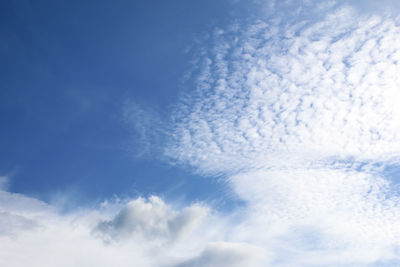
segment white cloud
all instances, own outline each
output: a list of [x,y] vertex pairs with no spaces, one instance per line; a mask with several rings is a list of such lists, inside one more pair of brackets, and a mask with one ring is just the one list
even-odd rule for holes
[[[400,30],[391,17],[363,15],[348,7],[338,7],[337,2],[315,5],[315,1],[304,1],[304,5],[291,10],[288,4],[270,1],[267,19],[259,18],[248,24],[235,24],[215,31],[195,62],[198,66],[188,79],[197,87],[194,93],[184,96],[174,115],[170,141],[164,153],[181,164],[188,164],[201,173],[222,174],[246,205],[228,215],[218,215],[205,205],[197,204],[176,208],[157,197],[141,198],[125,202],[104,202],[102,207],[60,214],[55,207],[36,199],[6,191],[0,177],[0,266],[224,266],[364,266],[388,260],[400,260],[400,202],[398,192],[393,192],[391,184],[376,165],[384,166],[388,162],[397,164],[400,156],[400,110],[397,103],[400,98],[400,50],[396,45],[400,42]],[[149,140],[156,140],[150,128],[163,129],[159,118],[128,102],[125,114],[147,152]]]
[[181,161],[200,167],[202,171],[225,172],[244,168],[263,167],[269,160],[271,167],[286,161],[289,156],[291,163],[296,159],[302,163],[333,157],[346,158],[355,157],[359,160],[380,160],[399,156],[400,148],[400,110],[396,102],[400,97],[400,84],[399,71],[400,49],[393,45],[400,42],[399,28],[389,19],[371,16],[362,16],[349,8],[340,8],[321,21],[313,23],[303,21],[290,25],[259,21],[255,23],[224,34],[216,34],[215,39],[216,44],[204,58],[204,63],[196,82],[197,87],[196,94],[181,110],[189,110],[177,119],[179,123],[174,131],[175,137],[167,153]]
[[154,266],[169,266],[174,262],[178,263],[195,256],[212,239],[210,234],[203,231],[209,227],[204,225],[204,220],[211,217],[207,208],[199,204],[195,204],[179,209],[175,209],[159,198],[154,196],[147,199],[140,198],[128,202],[121,207],[121,203],[108,203],[105,208],[99,208],[78,211],[67,214],[60,214],[52,207],[38,200],[21,195],[1,191],[0,216],[0,265],[13,267],[26,266]]
[[189,260],[177,265],[177,267],[194,267],[213,266],[226,267],[253,266],[265,266],[266,263],[268,263],[268,256],[264,249],[258,247],[243,243],[235,243],[220,242],[216,243],[212,243],[199,255]]
[[[399,247],[400,230],[399,199],[390,195],[388,191],[390,187],[387,181],[373,173],[358,172],[353,170],[313,169],[292,169],[288,170],[279,170],[261,171],[241,174],[231,178],[234,187],[239,196],[248,202],[247,219],[239,228],[237,239],[242,240],[251,240],[278,251],[282,259],[287,252],[293,250],[301,256],[301,252],[307,253],[307,259],[314,260],[324,254],[331,255],[330,260],[346,262],[342,257],[346,257],[347,262],[358,261],[363,263],[387,257]],[[272,240],[277,241],[277,246],[269,246]],[[368,254],[368,251],[375,251],[375,254]],[[263,235],[258,234],[263,228]]]
[[23,216],[7,212],[0,212],[0,219],[1,217],[0,226],[0,236],[13,236],[22,231],[29,230],[30,230],[37,227],[38,225],[36,221],[25,217]]
[[16,214],[34,216],[39,216],[37,217],[43,216],[53,211],[54,208],[51,207],[47,204],[39,200],[25,196],[21,194],[15,193],[11,193],[6,191],[0,190],[0,212],[11,212]]
[[55,210],[45,203],[41,201],[20,194],[4,191],[8,186],[8,182],[9,180],[7,176],[4,176],[0,178],[0,236],[9,236],[13,237],[21,232],[36,229],[40,226],[38,220],[45,218],[49,214]]
[[153,240],[157,239],[161,242],[169,242],[178,239],[192,230],[204,219],[208,212],[208,208],[198,205],[193,205],[185,208],[180,211],[175,211],[158,197],[152,196],[148,202],[143,198],[139,198],[130,202],[111,220],[101,222],[96,228],[96,232],[101,234],[106,240],[110,239],[136,239]]
[[[368,265],[381,260],[399,259],[396,254],[400,247],[400,207],[399,192],[394,192],[390,182],[377,165],[397,164],[400,156],[400,109],[397,103],[400,99],[400,48],[395,44],[400,43],[400,29],[392,17],[361,13],[348,6],[341,7],[334,3],[312,9],[316,2],[311,1],[297,10],[282,8],[279,3],[269,7],[280,12],[270,12],[266,19],[259,18],[245,25],[237,24],[214,33],[202,48],[190,80],[196,91],[184,96],[174,118],[175,127],[165,153],[179,163],[191,166],[200,173],[226,176],[235,191],[247,204],[241,223],[234,227],[229,240],[257,245],[274,254],[272,266]],[[320,11],[320,16],[306,16]],[[294,16],[282,16],[285,11]]]

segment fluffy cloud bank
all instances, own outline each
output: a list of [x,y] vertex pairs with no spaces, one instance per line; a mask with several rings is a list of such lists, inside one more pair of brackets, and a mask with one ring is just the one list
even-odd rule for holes
[[199,203],[180,208],[176,208],[166,203],[159,197],[139,198],[128,201],[116,200],[102,203],[99,207],[76,211],[66,214],[58,212],[56,208],[36,199],[19,194],[0,191],[0,265],[14,267],[31,266],[35,267],[52,266],[68,267],[73,266],[137,266],[144,267],[163,266],[167,267],[180,266],[248,266],[258,266],[267,261],[262,248],[244,242],[220,241],[226,239],[231,229],[229,220],[219,217],[211,212],[209,208]]
[[167,204],[160,197],[139,198],[129,201],[104,202],[99,208],[82,210],[62,215],[53,207],[36,199],[0,190],[0,265],[13,267],[32,266],[129,266],[163,266],[167,267],[200,266],[262,266],[269,261],[269,253],[262,247],[245,242],[229,241],[233,227],[229,219],[212,214],[207,207],[198,203],[178,209]]
[[[211,228],[204,224],[205,218],[211,219],[209,209],[199,204],[188,206],[181,209],[175,209],[159,198],[154,196],[147,199],[140,198],[124,203],[109,203],[101,208],[77,211],[69,214],[60,214],[52,207],[38,200],[21,195],[0,191],[0,265],[13,267],[28,266],[174,266],[196,257],[213,237],[218,234],[203,230]],[[230,254],[234,256],[237,252],[233,250]],[[217,250],[215,257],[220,257]],[[226,250],[220,252],[227,254]]]

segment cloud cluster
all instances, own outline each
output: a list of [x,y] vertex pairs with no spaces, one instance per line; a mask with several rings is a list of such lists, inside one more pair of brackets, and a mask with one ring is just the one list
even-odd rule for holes
[[[399,192],[394,191],[392,183],[381,171],[385,166],[398,163],[400,152],[400,109],[397,103],[400,98],[400,46],[400,28],[392,17],[360,13],[348,6],[340,6],[333,2],[321,6],[310,1],[297,9],[287,10],[293,17],[282,16],[285,10],[246,24],[234,24],[224,29],[217,29],[203,45],[187,83],[197,89],[185,95],[174,117],[175,127],[165,153],[179,163],[193,167],[195,171],[209,175],[224,175],[240,198],[246,201],[245,219],[235,227],[231,240],[247,242],[261,247],[272,254],[272,266],[368,265],[381,260],[396,259],[400,246],[400,205]],[[305,16],[303,12],[315,14],[321,11],[319,16]],[[280,10],[277,3],[268,10]],[[311,12],[303,9],[315,5]]]
[[147,203],[144,198],[139,198],[126,204],[126,206],[111,220],[102,222],[98,225],[96,230],[107,240],[112,239],[132,239],[153,240],[157,239],[164,242],[177,240],[196,227],[204,218],[208,213],[208,208],[199,205],[195,205],[187,207],[178,212],[172,209],[158,197],[152,196]]
[[[194,204],[178,210],[157,197],[153,196],[146,199],[140,198],[123,203],[109,203],[100,208],[87,209],[65,214],[59,213],[56,209],[36,199],[17,194],[0,191],[0,265],[13,267],[26,266],[161,266],[176,266],[198,256],[208,243],[219,235],[218,229],[223,225],[214,224],[214,230],[204,223],[213,220],[208,208],[199,204]],[[238,250],[234,247],[230,253],[233,258],[237,254],[241,255],[247,251]],[[220,254],[225,255],[227,248],[213,253],[213,257],[221,258]]]
[[301,21],[288,25],[283,21],[261,21],[245,26],[237,25],[226,31],[220,30],[215,32],[213,41],[215,45],[202,55],[201,66],[195,79],[196,91],[179,110],[185,113],[176,118],[178,124],[174,132],[175,137],[167,151],[172,157],[208,172],[234,172],[241,168],[265,167],[267,161],[271,167],[283,163],[289,158],[291,164],[296,160],[301,163],[332,158],[366,160],[380,160],[398,157],[400,152],[400,109],[397,104],[400,94],[400,62],[400,50],[395,44],[400,42],[399,28],[392,20],[375,16],[362,16],[349,8],[339,8],[319,22]]

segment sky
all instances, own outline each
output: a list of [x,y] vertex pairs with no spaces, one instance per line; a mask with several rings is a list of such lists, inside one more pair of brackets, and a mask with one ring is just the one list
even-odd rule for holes
[[0,126],[0,265],[13,267],[28,266],[200,266],[400,266],[400,260],[400,61],[400,3],[396,1],[237,0],[173,1],[11,1],[0,3]]

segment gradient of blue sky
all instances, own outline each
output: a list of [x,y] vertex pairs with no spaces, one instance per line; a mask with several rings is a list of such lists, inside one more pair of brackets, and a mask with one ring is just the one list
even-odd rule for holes
[[241,0],[171,1],[24,1],[0,2],[0,265],[21,266],[52,266],[61,259],[63,266],[309,266],[395,266],[399,265],[400,237],[400,109],[397,104],[400,98],[400,16],[400,2],[394,1]]
[[[194,39],[229,17],[228,1],[203,1],[198,3],[185,1],[120,1],[114,2],[102,1],[6,1],[1,4],[1,71],[0,122],[2,126],[0,172],[12,177],[10,181],[10,190],[51,200],[55,192],[71,194],[83,202],[103,199],[115,195],[161,194],[172,190],[178,194],[186,194],[190,198],[207,198],[210,192],[209,182],[181,169],[170,166],[154,159],[154,155],[142,157],[146,146],[132,128],[123,116],[128,102],[155,110],[159,116],[167,115],[181,88],[181,79],[190,59],[186,52]],[[207,192],[200,188],[208,186]]]

